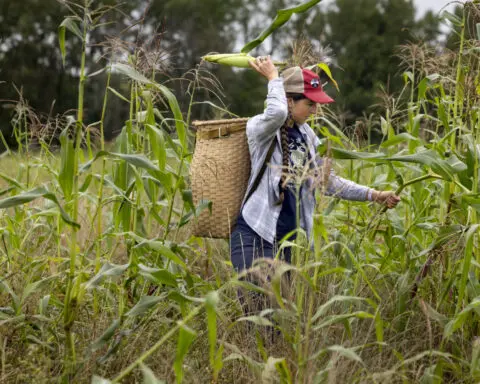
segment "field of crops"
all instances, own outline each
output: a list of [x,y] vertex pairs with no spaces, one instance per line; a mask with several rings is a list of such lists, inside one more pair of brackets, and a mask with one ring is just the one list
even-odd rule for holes
[[[39,122],[27,105],[18,102],[13,122],[19,147],[16,152],[7,152],[0,161],[0,383],[88,382],[201,383],[474,383],[480,381],[480,256],[479,246],[480,72],[478,41],[462,38],[458,51],[440,56],[423,46],[404,47],[404,93],[384,99],[385,112],[347,132],[328,110],[321,111],[310,123],[323,139],[325,155],[334,157],[337,174],[381,190],[396,190],[403,200],[396,209],[387,211],[375,203],[355,203],[319,196],[312,240],[300,233],[294,244],[293,265],[274,264],[270,280],[256,286],[239,279],[230,265],[228,241],[191,237],[192,219],[209,204],[194,206],[189,183],[189,171],[194,145],[190,109],[183,111],[167,85],[155,82],[155,73],[144,73],[137,67],[135,53],[124,62],[111,63],[107,70],[123,74],[128,93],[105,86],[104,111],[111,98],[120,97],[130,106],[130,116],[114,143],[103,142],[103,120],[92,126],[83,125],[83,99],[87,75],[83,66],[79,84],[78,113],[75,117]],[[257,291],[266,298],[262,311],[245,317],[237,298],[238,290]],[[214,82],[201,67],[189,72],[188,94],[193,105],[197,91]],[[271,265],[259,264],[250,273],[262,276]],[[369,142],[374,133],[382,138],[379,144]],[[462,28],[466,20],[452,18],[452,22]],[[86,40],[88,22],[82,31],[76,31]],[[51,143],[53,135],[60,141],[57,150]],[[84,43],[82,58],[88,52]]]

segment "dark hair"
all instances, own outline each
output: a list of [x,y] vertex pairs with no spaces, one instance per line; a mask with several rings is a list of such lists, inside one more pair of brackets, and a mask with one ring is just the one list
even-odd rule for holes
[[287,100],[289,98],[293,99],[293,101],[297,101],[308,98],[303,94],[301,93],[286,93]]
[[[288,129],[294,126],[294,122],[291,114],[289,110],[287,118],[281,128],[281,136],[282,160],[282,175],[280,181],[280,191],[279,204],[283,203],[284,199],[284,190],[288,172],[290,164],[289,163],[290,151],[288,145]],[[303,99],[307,99],[306,96],[300,93],[286,93],[287,99],[291,98],[294,102],[299,101]]]

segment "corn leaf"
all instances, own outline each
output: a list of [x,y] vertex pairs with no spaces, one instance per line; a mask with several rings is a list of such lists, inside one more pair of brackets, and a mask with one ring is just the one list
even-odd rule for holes
[[61,155],[60,159],[61,161],[60,170],[58,176],[58,180],[63,192],[66,201],[70,200],[72,194],[75,176],[74,163],[75,165],[75,151],[74,147],[73,140],[68,137],[67,129],[62,131],[60,136],[61,150]]
[[135,246],[135,248],[139,248],[146,247],[157,252],[161,255],[169,259],[179,265],[186,268],[185,262],[175,253],[167,246],[161,241],[157,241],[145,239]]
[[329,300],[324,304],[320,306],[320,307],[312,318],[311,321],[312,323],[316,321],[321,317],[325,315],[332,306],[339,303],[343,303],[356,304],[362,303],[366,301],[366,299],[360,297],[348,296],[344,296],[336,295]]
[[65,62],[66,52],[65,45],[66,31],[67,29],[83,40],[83,36],[81,31],[76,23],[79,19],[75,17],[66,17],[60,25],[58,29],[58,36],[62,60],[64,66]]
[[301,13],[305,12],[321,1],[322,0],[311,0],[307,2],[294,7],[279,10],[274,20],[271,25],[266,28],[257,38],[249,42],[242,48],[241,53],[247,53],[251,51],[259,45],[269,36],[276,30],[289,21],[293,14]]
[[338,345],[335,345],[328,347],[327,350],[334,352],[341,356],[353,361],[363,364],[363,360],[360,357],[354,350],[353,348],[346,348],[342,346]]
[[463,305],[463,301],[465,294],[467,284],[468,274],[469,274],[472,260],[473,251],[475,235],[477,234],[479,229],[479,225],[475,224],[470,227],[466,233],[465,236],[466,243],[463,261],[463,267],[461,279],[457,287],[459,291],[458,295],[457,304],[457,314]]
[[143,276],[149,280],[157,284],[162,284],[167,285],[173,287],[177,287],[178,285],[176,277],[166,269],[161,269],[148,267],[142,264],[139,264],[139,274]]
[[115,331],[119,328],[120,324],[120,320],[117,319],[113,321],[113,322],[104,332],[104,333],[95,340],[90,347],[90,349],[94,352],[102,348],[108,343],[115,333]]
[[365,160],[376,161],[376,160],[380,161],[385,159],[386,155],[382,153],[358,152],[345,150],[340,148],[332,148],[332,157],[336,159],[349,160]]
[[477,297],[466,307],[451,320],[446,326],[444,332],[444,337],[447,338],[451,337],[455,331],[462,327],[472,311],[480,307],[480,297]]
[[132,309],[124,315],[130,317],[142,315],[153,308],[159,303],[165,300],[165,294],[158,296],[143,296]]
[[340,92],[340,88],[339,88],[338,84],[334,78],[328,65],[329,64],[323,63],[319,63],[314,66],[309,67],[309,69],[313,69],[315,66],[320,68],[327,76],[332,82],[337,90],[338,91]]
[[96,275],[93,277],[86,283],[85,288],[89,289],[93,288],[97,286],[102,282],[104,278],[109,277],[117,277],[122,275],[128,268],[131,264],[117,265],[111,264],[107,262],[107,263],[103,265]]
[[56,196],[43,187],[38,187],[30,191],[26,192],[1,200],[0,201],[0,209],[4,209],[13,207],[25,204],[33,201],[41,197],[50,200],[56,204],[60,212],[62,219],[68,224],[76,228],[80,228],[80,225],[72,220],[69,216],[64,210],[60,204]]
[[196,336],[196,332],[184,324],[182,324],[180,328],[176,352],[176,356],[174,364],[174,369],[177,383],[181,384],[183,380],[183,361],[192,343]]

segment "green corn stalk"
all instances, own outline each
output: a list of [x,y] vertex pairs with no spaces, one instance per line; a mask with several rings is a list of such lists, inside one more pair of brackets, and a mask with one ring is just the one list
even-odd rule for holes
[[[77,232],[74,228],[71,233],[70,244],[70,269],[68,277],[67,290],[65,297],[64,326],[66,337],[66,372],[68,375],[72,374],[76,360],[75,343],[74,339],[73,326],[75,319],[75,308],[77,304],[77,299],[74,293],[74,281],[76,273],[77,243]],[[72,217],[75,222],[78,218],[78,173],[79,153],[81,149],[81,145],[83,124],[83,109],[84,93],[85,71],[86,45],[87,29],[85,16],[82,45],[82,50],[81,69],[79,85],[77,121],[75,131],[76,143],[74,160],[72,172],[74,179],[72,194],[73,198]]]

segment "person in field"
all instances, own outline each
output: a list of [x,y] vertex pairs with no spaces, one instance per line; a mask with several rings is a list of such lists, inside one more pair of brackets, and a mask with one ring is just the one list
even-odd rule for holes
[[[348,200],[378,202],[389,208],[395,207],[401,199],[391,191],[378,191],[342,178],[329,169],[328,162],[321,158],[315,153],[320,141],[306,121],[317,109],[317,104],[326,104],[334,102],[323,90],[319,76],[312,71],[297,66],[285,70],[280,78],[278,71],[269,56],[250,61],[251,67],[268,80],[268,93],[264,112],[248,120],[246,129],[252,169],[246,196],[243,202],[238,220],[232,232],[230,241],[231,261],[235,269],[239,271],[250,268],[256,258],[274,258],[280,240],[297,228],[297,216],[300,224],[309,237],[312,230],[315,199],[314,194],[316,188],[321,188],[325,194]],[[284,261],[291,263],[291,250],[285,247],[283,254]],[[265,168],[266,158],[270,164]],[[256,181],[258,174],[263,175]],[[288,239],[293,240],[295,234]]]

